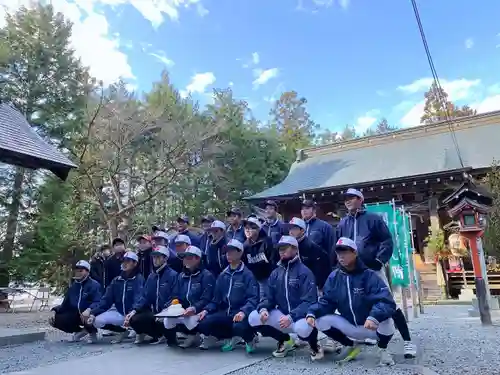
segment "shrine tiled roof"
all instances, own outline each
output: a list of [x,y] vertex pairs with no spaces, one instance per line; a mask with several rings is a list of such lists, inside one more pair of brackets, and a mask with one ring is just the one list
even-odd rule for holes
[[38,135],[22,114],[9,104],[4,103],[0,103],[0,161],[6,163],[33,169],[45,169],[49,170],[62,179],[66,179],[70,170],[77,167],[68,158]]
[[500,160],[500,111],[456,119],[452,124],[463,164],[463,168],[456,149],[449,123],[444,122],[405,129],[386,134],[367,137],[303,150],[302,154],[292,166],[287,177],[279,184],[248,198],[252,200],[293,196],[299,194],[323,189],[352,186],[357,186],[412,177],[429,175],[463,169],[483,169],[491,166],[494,160]]

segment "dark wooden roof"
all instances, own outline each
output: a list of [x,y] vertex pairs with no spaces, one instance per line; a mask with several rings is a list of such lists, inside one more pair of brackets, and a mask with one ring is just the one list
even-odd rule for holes
[[500,135],[500,111],[456,119],[453,123],[454,132],[465,168],[462,168],[449,127],[449,123],[445,122],[413,127],[385,134],[359,138],[354,140],[306,149],[298,153],[298,159],[292,166],[287,177],[279,184],[247,199],[253,200],[292,197],[300,194],[339,187],[359,186],[420,176],[434,175],[453,171],[490,168],[494,159],[500,160],[500,148],[498,142]]
[[78,167],[54,147],[41,138],[30,125],[21,113],[10,105],[4,103],[0,103],[0,162],[19,166],[32,169],[45,169],[50,171],[63,180],[67,178],[70,170]]

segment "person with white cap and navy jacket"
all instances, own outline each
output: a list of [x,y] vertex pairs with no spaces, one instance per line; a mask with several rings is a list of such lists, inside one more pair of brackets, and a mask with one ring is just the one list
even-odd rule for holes
[[[367,267],[375,271],[382,279],[385,283],[389,286],[385,267],[392,255],[394,246],[392,236],[387,224],[381,215],[376,213],[368,212],[364,209],[364,197],[361,191],[349,187],[345,194],[345,206],[348,210],[348,214],[342,218],[337,228],[339,236],[349,238],[355,242],[357,246],[359,257]],[[404,343],[404,354],[406,358],[414,358],[416,355],[416,348],[412,342],[410,333],[406,319],[401,309],[397,308],[393,317],[395,324],[403,339]]]
[[295,333],[304,341],[314,334],[317,340],[317,330],[307,324],[305,316],[310,306],[318,301],[317,288],[312,271],[302,263],[299,256],[299,244],[293,236],[282,236],[277,245],[280,257],[277,268],[273,270],[269,278],[263,299],[255,310],[249,315],[249,324],[264,336],[275,338],[278,343],[277,349],[272,353],[274,357],[284,357],[295,348],[295,341],[290,337],[290,333]]
[[187,335],[185,339],[179,346],[183,348],[187,348],[193,345],[197,339],[198,333],[196,329],[199,319],[197,314],[205,309],[208,304],[212,301],[215,284],[216,279],[211,272],[203,268],[201,262],[203,255],[201,249],[195,246],[189,246],[180,256],[183,262],[184,267],[183,272],[178,275],[176,285],[172,293],[172,300],[176,299],[186,311],[182,317],[164,318],[164,326],[173,338],[177,331]]
[[169,249],[165,246],[158,246],[152,249],[151,255],[153,263],[153,271],[147,279],[141,296],[133,306],[133,309],[126,315],[125,320],[128,324],[136,333],[135,344],[142,344],[146,334],[152,338],[148,343],[153,344],[160,343],[164,337],[172,343],[176,336],[170,337],[165,331],[162,322],[157,321],[155,315],[162,311],[170,302],[172,295],[172,291],[175,289],[177,281],[177,273],[169,267],[167,263],[170,255]]
[[179,255],[183,253],[188,247],[192,245],[191,238],[184,234],[178,234],[173,240],[174,256],[169,257],[168,261],[169,267],[178,273],[182,272],[183,268],[183,264],[182,260]]
[[210,345],[210,338],[225,339],[226,341],[222,348],[223,352],[232,351],[242,338],[244,340],[247,353],[253,353],[255,346],[255,334],[248,322],[248,315],[256,308],[259,301],[258,290],[258,285],[252,273],[242,261],[244,248],[242,243],[237,240],[230,240],[227,245],[226,254],[229,265],[217,278],[212,301],[198,314],[199,320],[198,331],[203,335],[200,349],[207,349]]
[[204,267],[208,270],[217,278],[219,274],[228,266],[225,250],[227,244],[226,231],[226,225],[221,221],[215,219],[208,230],[210,233],[210,242],[204,255]]
[[[126,317],[142,296],[142,292],[144,283],[144,279],[137,266],[138,262],[137,254],[129,251],[124,254],[122,264],[122,273],[114,279],[108,287],[98,306],[92,308],[87,322],[94,325],[94,327],[120,333],[117,339],[111,343],[118,343],[124,340],[128,336]],[[110,309],[114,305],[116,309]]]
[[53,327],[67,333],[73,333],[73,341],[78,341],[89,334],[96,338],[97,329],[91,325],[87,323],[87,319],[90,315],[90,311],[99,304],[101,296],[101,288],[100,284],[89,276],[91,268],[89,263],[84,260],[79,260],[74,267],[74,273],[73,282],[69,288],[61,304],[52,309],[53,314],[49,319],[49,324]]
[[[361,349],[353,340],[361,341],[369,338],[377,341],[378,345],[381,365],[393,365],[394,361],[386,348],[395,331],[394,323],[392,317],[396,309],[396,304],[389,288],[375,272],[367,267],[358,256],[356,243],[348,238],[341,237],[338,241],[335,249],[339,262],[339,268],[333,271],[326,281],[323,294],[317,303],[311,306],[307,313],[306,318],[309,325],[316,328],[334,340],[344,345],[343,352],[339,358],[342,362],[353,360],[360,353]],[[317,342],[310,340],[311,352],[311,359],[316,360],[323,358],[323,353]]]

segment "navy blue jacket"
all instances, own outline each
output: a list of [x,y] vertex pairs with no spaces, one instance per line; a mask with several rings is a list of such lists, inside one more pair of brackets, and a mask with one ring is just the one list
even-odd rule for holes
[[393,252],[393,240],[389,229],[384,220],[379,214],[365,211],[360,211],[354,215],[348,215],[343,218],[338,226],[338,230],[339,236],[349,238],[356,242],[358,248],[357,250],[360,258],[369,269],[380,270],[382,266],[389,262]]
[[199,238],[199,247],[202,252],[202,253],[206,254],[209,245],[212,239],[211,240],[211,236],[209,232],[204,232]]
[[332,270],[331,259],[330,255],[325,250],[305,236],[298,240],[299,246],[299,252],[301,260],[312,272],[315,278],[317,287],[322,290],[328,276]]
[[145,279],[147,279],[150,274],[152,273],[154,268],[151,254],[152,252],[152,248],[148,248],[148,249],[142,251],[138,251],[136,252],[138,256],[139,260],[138,265],[139,270]]
[[233,316],[240,312],[244,312],[247,317],[256,308],[259,301],[259,286],[251,271],[242,263],[237,269],[233,270],[228,266],[219,276],[216,281],[214,292],[214,296],[212,300],[205,309],[207,312],[212,313],[220,311],[224,311],[229,316]]
[[88,276],[84,281],[73,281],[66,294],[60,306],[55,306],[52,310],[58,313],[62,313],[70,311],[78,311],[80,314],[88,308],[93,309],[99,304],[101,297],[101,287],[99,283]]
[[112,282],[115,278],[121,275],[122,271],[121,266],[123,258],[124,253],[121,253],[119,257],[115,254],[112,255],[104,261],[104,283],[103,288],[106,289]]
[[314,217],[306,221],[306,236],[318,245],[331,256],[334,251],[334,247],[336,242],[336,232],[330,224],[320,219]]
[[227,239],[224,237],[215,242],[211,240],[204,258],[204,264],[205,268],[211,272],[215,276],[213,277],[218,277],[221,272],[227,267],[226,249]]
[[175,298],[179,300],[184,308],[194,307],[196,313],[203,311],[210,302],[212,301],[216,280],[212,273],[205,269],[198,269],[192,272],[186,269],[178,276],[176,287],[173,298]]
[[124,273],[114,279],[108,287],[98,306],[92,309],[91,314],[96,316],[110,309],[114,303],[116,309],[120,314],[125,315],[129,313],[141,298],[144,284],[144,277],[139,273],[137,267],[132,274],[128,275]]
[[104,288],[105,276],[105,261],[106,261],[103,257],[99,256],[95,256],[91,259],[90,264],[91,268],[90,273],[90,277],[101,285],[101,291],[104,291],[105,287]]
[[187,230],[185,231],[176,233],[176,234],[172,236],[169,240],[169,248],[175,251],[175,238],[179,235],[184,235],[188,236],[191,242],[191,245],[198,247],[199,247],[200,241],[200,236],[191,231]]
[[309,268],[304,265],[297,256],[285,264],[281,262],[278,263],[278,267],[272,272],[268,281],[268,286],[265,291],[265,296],[258,307],[258,311],[265,309],[269,311],[273,309],[279,309],[284,315],[289,315],[294,322],[305,317],[311,305],[318,301],[317,288],[315,283],[314,276]]
[[263,230],[261,230],[256,242],[252,242],[247,239],[244,243],[244,254],[242,259],[258,281],[266,280],[274,269],[278,260],[277,254],[271,240]]
[[235,231],[231,225],[230,224],[227,228],[226,232],[226,236],[228,240],[235,239],[243,243],[245,242],[246,238],[243,225],[240,225]]
[[149,275],[147,279],[141,295],[132,308],[137,311],[141,311],[149,309],[155,314],[160,312],[171,302],[174,290],[175,290],[177,282],[177,273],[165,264]]
[[273,245],[276,245],[279,241],[280,238],[284,235],[288,235],[288,231],[284,223],[278,219],[276,219],[271,223],[267,222],[262,226],[262,230],[267,234],[267,236],[271,238]]
[[318,318],[328,314],[334,314],[337,308],[341,316],[352,324],[358,326],[362,326],[367,319],[371,320],[377,323],[381,322],[393,316],[396,310],[396,305],[389,288],[375,271],[368,269],[358,258],[355,270],[349,272],[342,268],[338,268],[331,273],[326,282],[323,291],[323,295],[316,304],[310,307],[307,315]]

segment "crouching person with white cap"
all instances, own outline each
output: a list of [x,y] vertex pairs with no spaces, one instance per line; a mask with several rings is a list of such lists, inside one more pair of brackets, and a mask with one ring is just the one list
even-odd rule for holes
[[[396,305],[389,288],[375,271],[368,269],[358,257],[356,243],[351,239],[342,237],[338,241],[335,248],[339,264],[339,268],[333,271],[326,281],[322,296],[317,303],[310,307],[306,318],[309,325],[317,329],[344,346],[339,359],[343,361],[349,361],[355,358],[362,350],[352,340],[358,340],[362,341],[368,339],[376,340],[378,344],[381,365],[395,365],[392,357],[386,349],[395,331],[394,323],[392,317],[396,309]],[[311,359],[316,360],[322,358],[323,354],[317,342],[309,341],[312,350]],[[334,313],[338,309],[338,314]]]
[[170,255],[170,250],[165,246],[158,246],[153,249],[151,253],[153,264],[153,271],[149,276],[146,281],[142,294],[137,303],[133,305],[133,310],[129,312],[125,318],[125,325],[129,325],[136,333],[135,345],[145,343],[145,335],[151,336],[152,340],[148,341],[149,344],[155,344],[163,342],[165,337],[172,343],[174,337],[169,337],[165,331],[162,320],[160,322],[154,315],[161,312],[165,305],[171,301],[172,297],[172,293],[176,286],[177,280],[177,273],[169,267],[167,263]]
[[90,315],[90,310],[98,305],[101,297],[101,288],[100,284],[89,276],[91,266],[87,261],[81,260],[76,263],[74,270],[73,282],[69,288],[61,304],[52,309],[53,314],[49,319],[49,324],[53,327],[67,333],[73,333],[73,341],[78,341],[89,334],[92,337],[96,338],[97,329],[91,325],[87,324],[87,319]]
[[275,338],[278,343],[277,349],[272,353],[274,357],[284,357],[295,348],[295,343],[289,334],[294,333],[304,340],[310,340],[317,341],[318,330],[307,324],[305,317],[311,305],[317,302],[318,298],[314,275],[311,270],[302,263],[298,254],[299,245],[296,239],[290,236],[282,236],[277,245],[279,250],[280,259],[277,268],[273,270],[269,278],[267,287],[264,293],[264,297],[257,309],[252,312],[249,317],[249,324],[264,336]]
[[251,272],[242,261],[244,248],[240,241],[232,239],[227,243],[226,254],[229,265],[218,277],[216,282],[213,300],[198,314],[200,321],[198,327],[199,332],[204,336],[200,349],[207,349],[210,338],[225,339],[226,341],[222,348],[223,352],[232,351],[241,338],[245,341],[247,354],[254,352],[255,334],[248,322],[248,316],[257,306],[259,299],[259,289],[257,281]]
[[212,299],[215,285],[215,278],[211,272],[201,267],[202,252],[197,246],[189,246],[184,252],[179,254],[184,266],[183,272],[178,275],[175,291],[173,293],[173,301],[178,302],[184,310],[183,315],[178,317],[168,317],[164,319],[164,325],[170,336],[175,338],[177,331],[187,335],[186,338],[179,346],[183,348],[192,347],[197,340],[198,334],[197,329],[199,318],[197,314],[205,309]]
[[[121,275],[115,277],[107,288],[105,294],[97,307],[92,308],[88,320],[88,324],[93,324],[95,328],[104,329],[119,333],[119,336],[111,343],[120,343],[128,336],[126,318],[127,314],[132,310],[134,305],[138,302],[142,295],[144,280],[137,265],[138,263],[138,256],[132,252],[126,252],[123,257]],[[115,309],[110,310],[114,304]]]

